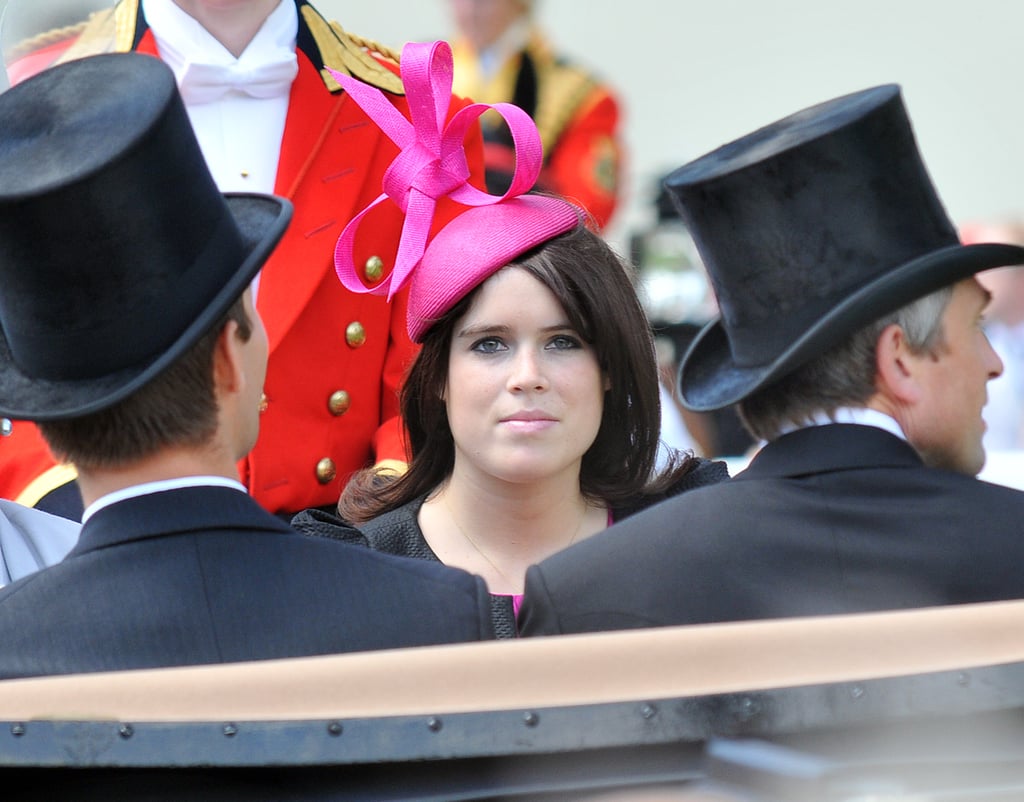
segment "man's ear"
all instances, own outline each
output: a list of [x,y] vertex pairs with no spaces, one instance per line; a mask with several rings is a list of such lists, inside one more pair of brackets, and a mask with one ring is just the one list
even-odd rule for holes
[[245,378],[242,354],[242,341],[239,335],[237,321],[228,320],[218,336],[214,352],[213,365],[214,385],[218,395],[226,393],[236,393],[244,386]]
[[876,345],[876,383],[878,393],[885,397],[898,406],[902,406],[915,403],[922,397],[923,389],[919,381],[918,369],[922,358],[927,358],[927,355],[915,354],[909,347],[905,332],[899,325],[891,324],[882,331]]

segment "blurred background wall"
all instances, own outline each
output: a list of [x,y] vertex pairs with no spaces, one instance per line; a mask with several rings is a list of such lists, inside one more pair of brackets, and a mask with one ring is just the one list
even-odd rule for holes
[[[1020,157],[1019,133],[1024,127],[1024,103],[1021,98],[1021,32],[1024,28],[1024,4],[993,0],[955,3],[947,0],[784,0],[762,4],[742,0],[537,0],[540,20],[558,48],[592,68],[617,89],[625,109],[625,139],[630,151],[628,202],[608,230],[609,238],[624,252],[629,232],[647,226],[652,218],[653,187],[659,175],[735,137],[813,103],[879,83],[900,82],[926,163],[955,222],[1024,214],[1024,158]],[[397,48],[405,41],[444,38],[452,34],[447,0],[378,0],[356,3],[345,0],[312,0],[321,11],[350,30]]]

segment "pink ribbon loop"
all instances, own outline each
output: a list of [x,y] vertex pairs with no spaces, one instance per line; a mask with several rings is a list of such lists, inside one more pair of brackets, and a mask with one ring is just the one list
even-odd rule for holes
[[[387,294],[388,301],[404,287],[425,253],[438,201],[446,197],[470,207],[491,205],[529,191],[537,182],[542,164],[542,146],[537,128],[527,113],[510,103],[472,104],[459,110],[446,125],[452,94],[453,61],[450,46],[445,42],[409,43],[402,49],[401,74],[412,121],[405,118],[379,90],[340,72],[330,71],[347,93],[401,150],[384,174],[381,196],[348,223],[335,247],[335,267],[339,279],[348,290],[359,293]],[[508,191],[500,197],[472,187],[464,145],[466,135],[482,114],[492,108],[503,117],[511,131],[516,158],[514,174]],[[371,210],[390,199],[405,213],[395,265],[388,279],[368,288],[354,266],[353,251],[357,230]]]

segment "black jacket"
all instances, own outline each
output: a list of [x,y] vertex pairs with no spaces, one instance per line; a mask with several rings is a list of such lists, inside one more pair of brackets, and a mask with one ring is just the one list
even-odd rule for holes
[[529,569],[520,621],[521,634],[533,635],[868,611],[1024,598],[1024,493],[951,472],[926,467],[909,444],[877,427],[836,424],[795,431],[764,447],[747,469],[731,480],[663,502]]
[[198,487],[156,493],[122,501],[97,511],[83,526],[78,543],[66,559],[0,590],[0,678],[254,660],[478,640],[492,637],[489,598],[483,580],[462,571],[420,561],[407,560],[296,533],[240,491],[219,487]]

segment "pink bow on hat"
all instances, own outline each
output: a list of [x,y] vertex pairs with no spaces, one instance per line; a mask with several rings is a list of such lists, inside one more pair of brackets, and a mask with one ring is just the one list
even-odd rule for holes
[[[389,300],[404,286],[423,256],[438,200],[446,197],[470,207],[488,206],[530,191],[538,178],[542,163],[542,145],[535,125],[525,111],[510,103],[472,104],[458,111],[446,127],[445,123],[451,98],[453,67],[451,48],[445,41],[430,43],[408,43],[402,51],[401,74],[413,122],[408,121],[377,89],[341,73],[330,71],[352,98],[401,150],[384,175],[382,194],[348,224],[340,236],[335,251],[335,266],[340,281],[352,292],[386,293]],[[503,196],[493,196],[468,184],[470,174],[463,141],[472,124],[489,108],[499,112],[507,122],[513,138],[517,159],[511,186]],[[367,288],[355,268],[352,253],[356,232],[364,217],[389,198],[406,213],[395,265],[388,280]]]

